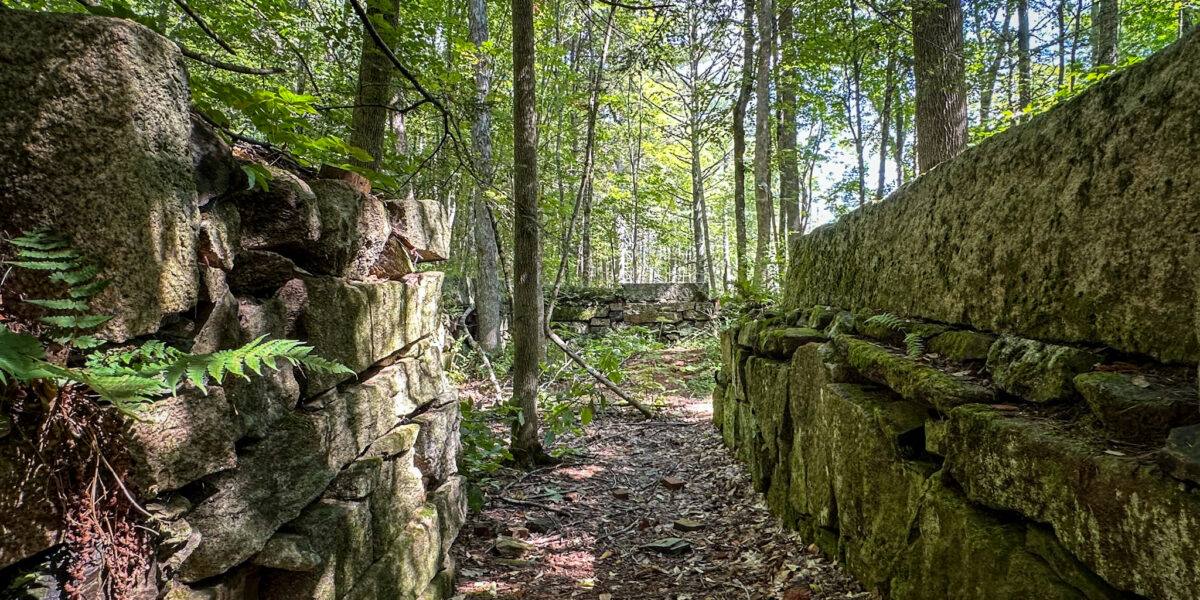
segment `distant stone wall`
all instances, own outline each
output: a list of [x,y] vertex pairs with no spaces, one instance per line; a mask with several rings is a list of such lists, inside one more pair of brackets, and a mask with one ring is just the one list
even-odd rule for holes
[[1195,597],[1200,581],[1200,405],[1197,395],[1197,236],[1200,232],[1200,79],[1200,35],[1193,34],[1163,52],[935,169],[882,202],[869,206],[794,242],[784,308],[723,332],[713,418],[728,445],[746,463],[772,511],[801,531],[882,597],[903,600],[1053,600],[1178,599]]
[[[0,152],[0,228],[5,239],[38,226],[69,234],[113,282],[97,309],[117,317],[103,333],[112,343],[140,343],[148,336],[199,354],[232,348],[262,336],[305,340],[320,355],[351,367],[355,375],[307,375],[289,366],[246,381],[230,377],[224,386],[185,390],[151,405],[139,420],[127,419],[123,434],[132,462],[129,487],[154,517],[140,524],[153,530],[154,552],[137,598],[253,600],[432,599],[450,595],[455,570],[449,550],[467,512],[462,479],[457,474],[459,407],[442,371],[441,272],[417,272],[414,263],[446,257],[449,233],[438,203],[381,199],[336,180],[305,178],[272,166],[268,191],[250,190],[239,159],[210,129],[189,122],[186,80],[175,45],[139,25],[113,18],[0,11],[0,130],[6,133]],[[61,508],[29,472],[30,437],[11,416],[15,400],[0,396],[0,596],[61,598],[66,552]],[[4,309],[16,310],[37,279],[23,276],[8,279]],[[25,596],[8,588],[20,580]]]
[[555,307],[552,321],[580,333],[600,335],[634,326],[651,329],[664,338],[673,339],[708,326],[719,311],[719,302],[709,298],[706,287],[693,283],[645,283],[641,284],[622,284],[616,288],[566,288]]

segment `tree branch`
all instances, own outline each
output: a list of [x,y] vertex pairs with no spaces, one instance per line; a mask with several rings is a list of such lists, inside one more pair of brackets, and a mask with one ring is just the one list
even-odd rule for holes
[[277,67],[256,68],[239,65],[218,60],[204,55],[189,49],[177,43],[177,45],[184,56],[196,61],[221,70],[250,75],[271,75],[285,73],[285,69]]
[[222,48],[230,54],[236,56],[237,52],[211,29],[201,16],[194,12],[185,0],[173,0],[176,5],[180,8],[200,27],[202,31]]
[[672,8],[672,4],[641,5],[624,3],[617,0],[596,0],[599,2],[613,7],[622,8],[630,10],[658,10]]

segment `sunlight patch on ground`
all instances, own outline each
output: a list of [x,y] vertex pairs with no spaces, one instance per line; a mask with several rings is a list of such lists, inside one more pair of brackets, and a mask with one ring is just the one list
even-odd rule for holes
[[604,466],[589,464],[576,467],[562,468],[557,470],[572,479],[579,480],[589,479],[607,470]]

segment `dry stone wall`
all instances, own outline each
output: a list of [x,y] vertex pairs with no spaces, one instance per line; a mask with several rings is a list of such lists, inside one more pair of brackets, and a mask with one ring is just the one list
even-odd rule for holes
[[612,330],[620,330],[633,326],[648,328],[665,338],[672,339],[707,327],[719,311],[719,302],[708,297],[707,286],[693,283],[647,283],[643,284],[622,284],[614,289],[604,288],[566,288],[554,309],[552,321],[580,333],[603,335]]
[[1200,80],[1200,36],[1193,35],[1028,123],[998,135],[918,179],[892,196],[795,241],[783,308],[724,331],[713,418],[728,445],[747,463],[770,508],[883,597],[904,600],[1132,599],[1177,600],[1195,597],[1200,585],[1200,419],[1196,372],[1197,237],[1200,227]]
[[[432,599],[449,595],[455,571],[449,549],[465,517],[465,494],[457,471],[459,406],[442,370],[441,272],[416,270],[415,263],[447,257],[447,223],[437,203],[389,200],[363,193],[341,181],[314,179],[272,166],[269,191],[248,189],[239,158],[211,131],[189,119],[187,80],[176,46],[147,29],[121,20],[75,15],[34,14],[0,9],[0,177],[0,225],[6,238],[39,226],[69,234],[113,282],[97,309],[117,317],[103,335],[114,344],[156,338],[199,354],[232,348],[261,336],[304,340],[320,355],[351,367],[352,375],[310,375],[287,366],[268,375],[180,393],[151,405],[138,420],[126,419],[122,433],[132,462],[131,491],[152,514],[154,557],[136,597],[183,600]],[[63,515],[35,477],[26,477],[29,439],[8,427],[0,429],[0,591],[21,580],[28,598],[60,598],[65,557]],[[22,279],[6,284],[7,309],[34,284]]]

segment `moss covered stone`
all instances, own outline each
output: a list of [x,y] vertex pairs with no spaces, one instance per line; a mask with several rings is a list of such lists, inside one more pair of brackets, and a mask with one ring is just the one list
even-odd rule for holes
[[991,346],[997,340],[996,336],[980,332],[965,330],[956,330],[943,333],[930,338],[926,343],[926,349],[930,352],[935,353],[948,359],[958,361],[967,361],[986,360]]
[[[304,278],[308,304],[300,318],[300,324],[308,336],[308,341],[322,357],[340,362],[358,372],[435,332],[440,325],[442,272],[424,272],[399,281],[368,283],[329,277]],[[313,374],[306,380],[305,389],[309,395],[323,391],[351,377],[347,375],[325,375]]]
[[1104,447],[1072,430],[1055,427],[1053,423],[1012,415],[980,406],[964,406],[951,411],[945,445],[946,467],[972,501],[1052,526],[1063,547],[1113,587],[1156,599],[1191,598],[1200,586],[1200,496],[1134,458],[1113,456],[1103,452]]
[[971,503],[942,472],[930,479],[921,491],[920,512],[910,523],[909,544],[902,552],[902,559],[892,583],[890,596],[896,600],[931,600],[940,599],[971,600],[1027,599],[1050,600],[1093,600],[1082,592],[1061,579],[1041,557],[1029,551],[1026,526],[1015,524]]
[[987,360],[987,366],[997,387],[1003,391],[1029,401],[1043,403],[1073,400],[1079,397],[1072,380],[1076,375],[1090,370],[1103,359],[1099,355],[1072,347],[1052,344],[1007,335],[1002,337],[991,347]]
[[775,359],[788,359],[801,345],[826,341],[825,336],[817,330],[805,327],[788,327],[768,329],[760,333],[754,349],[759,355]]
[[605,317],[610,313],[607,304],[590,305],[582,304],[556,304],[554,309],[553,318],[554,321],[579,321],[584,322],[589,321],[594,318]]
[[1141,386],[1136,383],[1133,375],[1119,372],[1092,372],[1078,375],[1074,379],[1074,384],[1102,424],[1122,439],[1140,440],[1161,439],[1174,427],[1196,423],[1200,418],[1200,407],[1195,386],[1167,386],[1157,381],[1151,382],[1142,377]]
[[839,351],[845,356],[849,364],[865,377],[888,387],[906,399],[923,404],[944,412],[956,406],[971,403],[988,403],[993,401],[992,391],[976,384],[958,379],[916,360],[892,352],[875,344],[843,335],[835,338],[834,342]]
[[991,137],[903,187],[882,202],[871,203],[792,242],[785,306],[833,305],[856,309],[865,307],[1039,339],[1095,343],[1164,360],[1197,363],[1200,353],[1194,322],[1196,297],[1190,263],[1200,222],[1193,185],[1200,177],[1200,118],[1200,79],[1190,75],[1200,69],[1200,36],[1186,36],[1178,42],[1025,123]]

